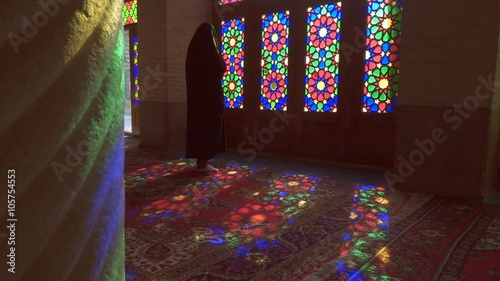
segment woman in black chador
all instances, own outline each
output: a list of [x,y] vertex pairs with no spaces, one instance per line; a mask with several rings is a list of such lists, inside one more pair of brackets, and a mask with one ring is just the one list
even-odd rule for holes
[[197,169],[201,171],[214,171],[218,170],[211,165],[207,164],[207,160],[212,158],[218,153],[226,151],[223,117],[224,106],[221,80],[226,68],[218,49],[218,42],[215,29],[211,24],[203,23],[197,29],[189,45],[186,62],[187,104],[187,125],[186,158],[197,158]]

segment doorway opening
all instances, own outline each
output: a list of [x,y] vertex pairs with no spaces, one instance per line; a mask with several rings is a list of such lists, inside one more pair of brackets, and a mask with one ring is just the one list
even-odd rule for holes
[[139,52],[138,48],[139,48],[137,32],[137,24],[138,20],[137,15],[137,0],[125,2],[122,11],[122,16],[124,27],[124,75],[125,91],[124,114],[124,132],[129,134],[140,135],[139,124]]

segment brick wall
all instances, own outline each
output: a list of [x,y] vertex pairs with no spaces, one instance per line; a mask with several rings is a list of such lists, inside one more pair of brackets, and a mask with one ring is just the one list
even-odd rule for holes
[[[197,27],[203,22],[211,22],[211,0],[184,0],[152,1],[138,0],[138,15],[139,19],[138,30],[140,49],[140,77],[142,100],[151,101],[186,102],[184,67],[188,44]],[[159,73],[155,76],[152,72]]]
[[211,22],[212,0],[172,0],[156,1],[138,0],[138,14],[139,20],[138,25],[141,105],[140,110],[140,121],[141,147],[151,147],[166,148],[173,154],[178,153],[183,154],[185,140],[186,106],[185,63],[188,45],[197,27],[203,22]]
[[187,53],[187,49],[190,41],[197,27],[202,23],[211,21],[211,0],[169,0],[167,3],[167,24],[166,28],[167,42],[167,51],[168,71],[169,75],[167,88],[168,92],[168,102],[186,102],[185,67],[185,61]]
[[166,49],[167,41],[166,11],[167,7],[167,1],[156,1],[138,0],[138,29],[139,51],[139,66],[140,70],[139,77],[141,101],[167,101],[167,86],[166,77],[156,78],[156,75],[152,75],[153,70],[156,72],[167,73],[167,53]]

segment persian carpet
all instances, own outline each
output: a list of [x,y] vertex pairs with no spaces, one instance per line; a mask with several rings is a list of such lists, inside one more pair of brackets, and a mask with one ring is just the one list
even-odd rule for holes
[[125,172],[126,202],[126,277],[128,281],[159,280],[415,280],[500,280],[500,207],[475,202],[445,198],[436,196],[392,191],[383,187],[338,181],[332,178],[253,167],[215,163],[221,170],[211,174],[195,172],[193,160],[175,159],[163,153],[141,149],[127,151]]

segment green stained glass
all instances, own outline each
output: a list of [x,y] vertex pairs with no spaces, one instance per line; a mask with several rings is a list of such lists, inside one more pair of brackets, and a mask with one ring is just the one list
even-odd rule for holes
[[133,50],[132,54],[133,60],[133,72],[134,82],[133,87],[134,97],[134,104],[137,105],[139,104],[139,70],[138,59],[139,55],[138,50],[138,39],[135,35],[132,39]]
[[399,82],[399,49],[401,33],[402,5],[401,0],[368,0],[367,30],[366,53],[364,81],[363,108],[363,112],[382,113],[394,112],[394,107],[397,103],[398,88]]
[[287,107],[288,68],[289,36],[289,11],[273,13],[262,16],[262,31],[261,54],[261,89],[260,106],[261,110],[281,110],[285,111]]
[[124,25],[128,25],[133,24],[138,22],[137,11],[137,0],[132,0],[134,1],[125,2],[122,9],[122,17],[123,23]]
[[224,95],[224,103],[226,108],[243,108],[243,95],[244,73],[244,32],[245,34],[244,18],[240,19],[235,19],[221,22],[221,54],[226,65],[226,72],[225,72],[222,80],[222,84]]
[[305,102],[304,111],[325,112],[336,112],[338,100],[338,74],[340,39],[341,17],[341,3],[322,5],[312,8],[308,8],[307,24],[305,82]]

